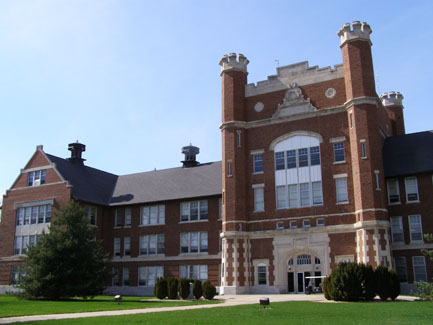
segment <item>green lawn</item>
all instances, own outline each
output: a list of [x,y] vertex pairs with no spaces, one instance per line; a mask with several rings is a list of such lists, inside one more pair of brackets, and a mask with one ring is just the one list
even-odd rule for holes
[[[92,300],[87,300],[77,299],[65,301],[42,301],[22,300],[12,295],[0,295],[0,317],[5,317],[29,315],[55,314],[62,313],[71,313],[95,311],[113,310],[134,309],[178,306],[219,303],[216,300],[208,301],[204,300],[196,301],[152,301],[153,297],[123,297],[123,302],[120,304],[115,303],[113,296],[97,296]],[[144,299],[146,301],[139,301]]]
[[265,310],[256,305],[248,305],[233,307],[223,307],[208,309],[191,310],[122,316],[74,319],[38,322],[40,324],[62,323],[67,324],[137,324],[141,323],[150,324],[235,324],[300,324],[305,325],[314,324],[394,324],[433,324],[433,304],[429,302],[416,302],[399,302],[347,303],[288,302],[271,304],[271,308]]

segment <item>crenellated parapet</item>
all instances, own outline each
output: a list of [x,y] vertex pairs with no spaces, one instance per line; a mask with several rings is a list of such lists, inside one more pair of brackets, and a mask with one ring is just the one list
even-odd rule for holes
[[240,71],[247,73],[247,66],[249,62],[247,58],[242,54],[231,53],[228,55],[224,55],[220,61],[219,64],[221,67],[221,74],[227,71],[235,70]]
[[340,37],[340,48],[347,42],[358,40],[363,40],[368,41],[371,45],[370,35],[372,31],[371,27],[365,22],[362,23],[358,21],[354,21],[352,24],[352,29],[350,23],[346,23],[338,32],[338,36]]
[[383,106],[387,107],[392,106],[403,106],[402,101],[404,97],[403,96],[400,92],[390,91],[392,92],[387,93],[383,93],[380,97]]

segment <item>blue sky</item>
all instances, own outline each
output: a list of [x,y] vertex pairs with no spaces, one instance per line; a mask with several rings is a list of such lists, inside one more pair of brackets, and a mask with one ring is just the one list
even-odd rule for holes
[[202,162],[221,160],[221,137],[219,127],[221,119],[220,79],[218,63],[222,55],[232,52],[243,53],[250,60],[248,82],[258,82],[275,73],[278,59],[280,66],[303,61],[322,67],[342,63],[337,31],[344,23],[356,20],[368,22],[372,28],[373,56],[378,93],[396,90],[404,95],[406,129],[408,133],[433,129],[433,117],[430,97],[433,93],[432,34],[433,1],[195,1],[52,0],[15,1],[1,0],[0,5],[0,141],[2,152],[0,163],[0,194],[4,194],[34,152],[37,145],[42,144],[46,152],[62,157],[68,157],[67,144],[78,140],[88,146],[84,155],[87,165],[120,175],[180,166],[181,147],[192,143],[202,150],[197,159]]

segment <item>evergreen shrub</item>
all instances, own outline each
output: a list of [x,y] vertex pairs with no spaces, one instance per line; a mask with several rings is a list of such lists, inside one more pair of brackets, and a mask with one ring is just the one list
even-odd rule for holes
[[167,280],[164,278],[158,278],[155,285],[154,290],[154,295],[159,299],[164,299],[168,294],[168,289]]
[[203,297],[208,300],[212,300],[216,294],[216,289],[214,285],[209,281],[208,280],[203,283]]
[[168,278],[167,284],[168,286],[168,299],[177,299],[178,295],[178,279],[176,278]]
[[199,280],[195,280],[194,283],[193,290],[193,294],[194,296],[197,300],[200,299],[203,294],[203,290],[201,281]]
[[188,279],[181,278],[179,281],[178,289],[180,297],[185,300],[186,299],[187,299],[190,293],[190,280]]

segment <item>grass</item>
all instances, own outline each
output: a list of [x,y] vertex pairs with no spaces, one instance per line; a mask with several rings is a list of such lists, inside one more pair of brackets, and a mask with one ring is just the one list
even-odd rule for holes
[[51,324],[55,323],[74,324],[143,324],[247,324],[259,325],[268,324],[353,324],[391,324],[395,325],[402,324],[433,324],[433,306],[432,302],[417,301],[415,302],[398,302],[348,303],[332,303],[298,302],[271,303],[271,309],[264,309],[256,305],[247,305],[241,306],[166,312],[120,316],[60,320],[38,322],[38,324]]
[[195,301],[154,301],[155,297],[123,297],[123,302],[120,304],[115,303],[113,296],[97,296],[91,300],[76,299],[61,301],[35,300],[23,300],[13,295],[0,295],[0,317],[6,317],[30,315],[56,314],[63,313],[74,313],[96,311],[116,310],[135,309],[147,308],[168,307],[203,304],[215,304],[219,301],[209,301],[205,300]]

